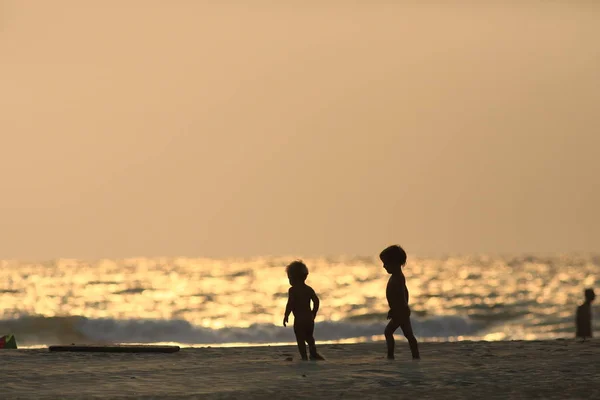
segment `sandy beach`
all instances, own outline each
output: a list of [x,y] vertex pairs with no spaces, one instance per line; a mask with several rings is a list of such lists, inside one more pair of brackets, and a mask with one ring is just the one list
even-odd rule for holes
[[184,348],[176,354],[124,354],[56,353],[44,349],[6,350],[1,352],[2,398],[198,398],[209,399],[232,398],[254,399],[265,398],[430,398],[434,399],[483,398],[531,398],[582,399],[600,398],[600,341],[553,340],[546,341],[464,342],[421,343],[422,361],[412,362],[405,342],[398,342],[397,360],[393,361],[384,360],[384,343],[321,345],[319,349],[328,360],[321,362],[300,362],[295,346],[283,346],[223,348]]

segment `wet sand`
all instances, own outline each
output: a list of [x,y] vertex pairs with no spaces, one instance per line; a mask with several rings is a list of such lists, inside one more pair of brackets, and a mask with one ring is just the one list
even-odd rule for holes
[[406,341],[398,341],[396,361],[385,360],[385,343],[320,345],[319,350],[328,360],[320,362],[300,362],[295,346],[281,346],[225,348],[185,348],[173,354],[65,353],[50,352],[46,349],[0,350],[0,372],[2,379],[2,398],[198,398],[207,399],[238,398],[242,399],[313,398],[343,399],[356,398],[399,399],[528,398],[585,399],[600,398],[600,341],[553,340],[548,341],[475,342],[421,343],[422,361],[412,362]]

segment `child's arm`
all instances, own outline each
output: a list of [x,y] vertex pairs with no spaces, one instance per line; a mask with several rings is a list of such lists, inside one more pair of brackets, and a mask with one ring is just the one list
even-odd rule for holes
[[395,278],[394,286],[395,288],[393,292],[394,294],[390,306],[391,309],[387,316],[391,318],[391,315],[398,312],[410,314],[410,309],[408,303],[406,282],[404,276],[400,275],[392,278],[393,279]]
[[293,295],[292,288],[290,288],[288,292],[288,300],[286,306],[283,323],[283,326],[286,326],[288,322],[288,319],[293,307]]
[[313,309],[312,311],[313,315],[313,319],[316,318],[317,313],[319,308],[320,302],[320,301],[316,294],[314,290],[312,290],[311,299],[313,303]]
[[400,298],[401,302],[401,307],[406,308],[408,308],[408,301],[406,281],[404,275],[402,275],[399,279],[399,288],[401,292]]

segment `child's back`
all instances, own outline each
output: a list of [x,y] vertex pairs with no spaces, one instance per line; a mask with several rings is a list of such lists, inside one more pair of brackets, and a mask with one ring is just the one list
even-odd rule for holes
[[311,302],[316,296],[315,291],[309,286],[304,283],[300,283],[290,287],[289,292],[289,298],[291,301],[291,310],[294,316],[295,320],[313,320],[313,312],[311,308]]

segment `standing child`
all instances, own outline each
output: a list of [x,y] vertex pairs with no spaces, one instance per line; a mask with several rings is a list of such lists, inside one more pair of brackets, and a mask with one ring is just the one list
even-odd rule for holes
[[407,257],[405,252],[399,245],[392,245],[383,250],[380,254],[380,258],[386,271],[391,275],[387,285],[386,295],[390,310],[387,317],[390,321],[386,327],[384,332],[387,346],[387,355],[388,359],[394,359],[394,349],[395,345],[394,336],[394,332],[400,327],[409,343],[413,359],[420,359],[417,341],[413,333],[410,318],[411,311],[408,304],[409,294],[406,285],[405,277],[402,271],[402,267],[406,264]]
[[[310,360],[323,360],[323,357],[317,353],[314,336],[314,322],[319,306],[319,300],[314,290],[304,282],[308,275],[308,267],[301,261],[295,261],[287,266],[286,270],[291,287],[288,293],[288,300],[285,311],[283,325],[287,326],[289,314],[293,312],[294,318],[294,331],[302,360],[308,360],[306,349],[306,343],[308,343],[310,356]],[[312,311],[310,305],[311,299],[314,305]]]
[[577,308],[576,317],[576,337],[585,339],[593,337],[592,326],[592,319],[591,304],[595,298],[595,294],[593,289],[585,289],[584,293],[585,297],[585,301],[582,305]]

